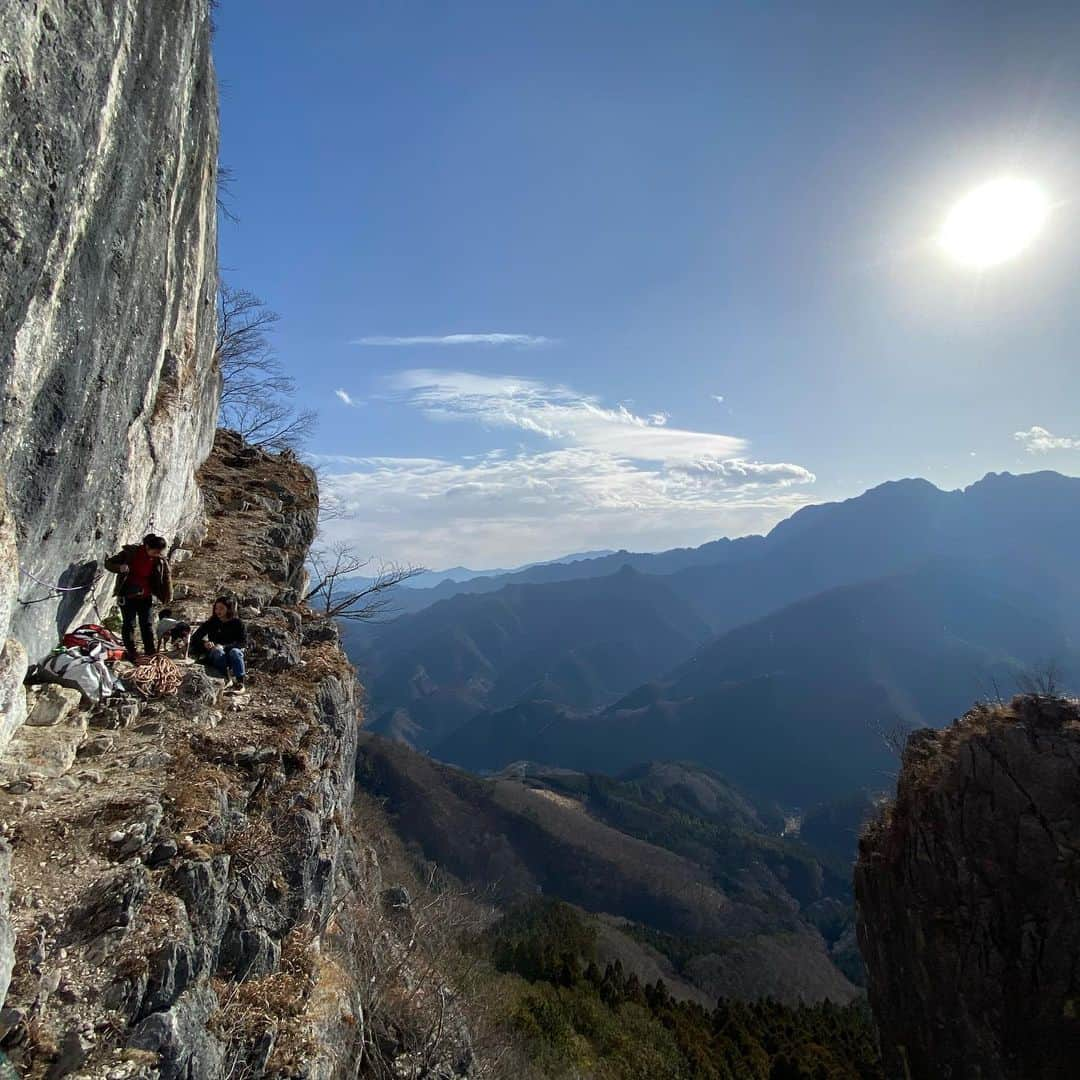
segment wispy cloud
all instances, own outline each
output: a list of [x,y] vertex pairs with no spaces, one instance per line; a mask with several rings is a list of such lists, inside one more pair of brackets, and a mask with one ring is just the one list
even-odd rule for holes
[[336,538],[363,538],[364,546],[385,556],[431,565],[472,560],[498,564],[503,557],[521,563],[575,549],[615,546],[652,550],[765,529],[809,500],[799,488],[814,477],[800,466],[744,461],[717,462],[671,469],[645,468],[625,460],[575,447],[534,454],[497,452],[467,461],[425,458],[360,458],[323,461],[348,471],[324,473],[320,481],[328,499],[344,509],[347,517],[325,525]]
[[639,416],[623,405],[605,407],[597,399],[562,386],[519,377],[414,369],[390,378],[390,385],[410,404],[422,409],[431,419],[478,422],[492,428],[507,427],[520,429],[556,442],[639,461],[666,462],[691,462],[702,458],[725,459],[739,456],[747,448],[744,440],[734,436],[687,430],[669,426],[666,413]]
[[321,481],[330,497],[349,515],[327,526],[336,537],[363,537],[365,546],[386,556],[433,565],[459,561],[525,562],[573,549],[622,545],[651,550],[765,528],[809,500],[802,490],[816,479],[810,471],[794,463],[754,461],[742,437],[674,428],[663,411],[639,415],[624,405],[610,406],[570,388],[519,377],[413,370],[389,378],[391,400],[438,422],[473,423],[491,429],[520,432],[534,447],[500,448],[462,458],[324,456],[318,460],[328,468]]
[[714,394],[710,395],[717,404],[723,404],[725,400],[723,395]]
[[1046,429],[1040,426],[1032,426],[1029,430],[1014,433],[1014,439],[1022,443],[1029,454],[1044,454],[1055,450],[1072,449],[1080,449],[1080,438],[1075,437],[1054,435]]
[[335,396],[343,403],[347,406],[354,407],[359,407],[365,403],[353,398],[348,392],[340,388],[334,391]]
[[512,346],[528,348],[552,344],[554,339],[542,336],[516,333],[488,332],[486,333],[458,333],[439,336],[416,335],[412,336],[372,336],[355,339],[350,344],[365,346],[393,347],[416,346],[456,346],[469,345]]

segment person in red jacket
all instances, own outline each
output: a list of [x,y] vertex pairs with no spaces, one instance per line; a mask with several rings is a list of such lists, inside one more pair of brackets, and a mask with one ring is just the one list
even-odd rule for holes
[[104,568],[118,575],[114,590],[122,609],[122,636],[128,660],[134,662],[136,658],[134,627],[137,619],[146,655],[155,655],[156,647],[151,613],[154,597],[166,605],[172,600],[171,572],[166,557],[167,541],[159,536],[149,532],[140,544],[126,545],[120,552],[105,561]]

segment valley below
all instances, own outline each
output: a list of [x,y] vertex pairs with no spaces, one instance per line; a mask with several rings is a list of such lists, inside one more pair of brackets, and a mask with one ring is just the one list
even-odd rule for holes
[[1072,684],[1080,670],[1080,607],[1070,535],[1080,523],[1080,481],[1045,473],[992,475],[962,491],[945,492],[916,479],[886,484],[847,502],[806,508],[764,536],[651,555],[622,552],[402,592],[403,610],[383,625],[343,624],[343,641],[369,692],[369,720],[360,751],[360,785],[380,800],[416,858],[507,906],[535,896],[557,897],[594,919],[606,951],[645,982],[661,978],[676,997],[705,1004],[719,998],[843,1004],[860,999],[866,975],[855,942],[851,872],[860,831],[895,786],[900,753],[910,731],[949,724],[975,701]]

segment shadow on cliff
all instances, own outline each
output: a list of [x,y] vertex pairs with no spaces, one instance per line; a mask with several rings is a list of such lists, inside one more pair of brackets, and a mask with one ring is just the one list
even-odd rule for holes
[[108,596],[109,584],[104,577],[94,585],[99,575],[104,573],[101,569],[101,565],[96,559],[85,562],[72,562],[61,574],[57,584],[62,591],[56,614],[57,641],[61,640],[63,636],[71,627],[87,603],[93,601],[96,610],[102,606],[102,598]]

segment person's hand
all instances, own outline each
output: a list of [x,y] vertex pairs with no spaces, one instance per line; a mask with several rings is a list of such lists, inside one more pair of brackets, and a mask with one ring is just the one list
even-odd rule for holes
[[216,648],[216,644],[208,639],[204,639],[204,645],[207,651],[209,651]]
[[118,567],[118,573],[128,573],[130,570],[130,566],[123,564]]

